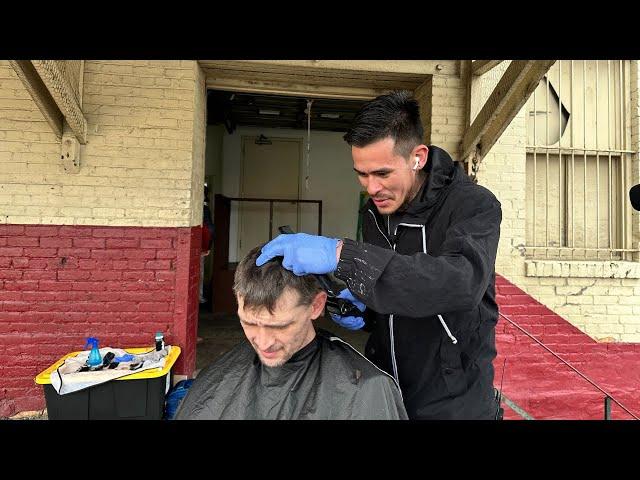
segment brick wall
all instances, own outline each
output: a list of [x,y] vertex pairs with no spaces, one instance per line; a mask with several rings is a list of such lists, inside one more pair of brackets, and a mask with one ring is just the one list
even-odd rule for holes
[[87,142],[80,150],[80,171],[76,174],[65,173],[59,159],[60,143],[7,61],[0,61],[0,223],[9,224],[174,226],[192,226],[201,223],[202,187],[204,164],[204,80],[202,72],[196,61],[92,61],[85,62],[82,110],[88,122]]
[[[478,178],[480,184],[490,189],[502,203],[503,217],[496,269],[502,275],[549,308],[595,339],[634,342],[640,342],[640,280],[634,273],[637,269],[637,264],[624,262],[584,262],[551,262],[539,272],[536,263],[527,261],[525,247],[526,207],[526,135],[525,112],[523,107],[482,162]],[[488,96],[509,62],[504,62],[477,80],[472,91],[472,119],[482,106],[482,100]],[[632,88],[636,88],[631,98],[632,110],[633,149],[638,149],[637,124],[638,120],[637,71],[637,62],[632,62]],[[638,236],[638,212],[633,213],[633,229],[636,245]],[[638,159],[635,155],[632,167],[634,181],[638,183]]]
[[82,349],[87,336],[97,336],[102,346],[132,347],[152,345],[155,331],[163,331],[168,344],[181,345],[183,353],[175,367],[175,373],[192,372],[195,365],[195,329],[197,325],[197,277],[199,273],[200,228],[126,228],[112,227],[0,225],[0,418],[20,411],[44,408],[42,389],[34,383],[34,377],[66,353]]
[[430,101],[432,102],[429,142],[448,151],[455,160],[460,156],[460,144],[465,128],[465,89],[461,78],[457,75],[446,76],[442,75],[433,75],[431,85],[432,97]]
[[[504,395],[535,419],[604,419],[604,394],[555,356],[524,333],[523,329],[609,394],[619,401],[636,416],[640,416],[640,373],[637,368],[640,363],[640,343],[598,343],[503,277],[498,277],[496,283],[496,298],[501,312],[516,325],[501,317],[496,328],[496,342],[498,355],[494,362],[496,388],[502,384]],[[617,405],[612,403],[611,419],[632,419],[630,415]],[[505,418],[521,418],[517,413],[505,407]]]
[[103,346],[142,346],[151,344],[155,331],[164,331],[167,341],[183,348],[173,373],[190,375],[195,367],[195,345],[197,324],[200,238],[203,192],[206,90],[203,72],[196,61],[85,61],[81,105],[88,124],[87,143],[80,148],[80,171],[75,174],[65,173],[59,159],[60,143],[7,61],[0,61],[0,369],[0,417],[45,406],[40,387],[32,379],[63,354],[83,348],[86,336],[97,336]]

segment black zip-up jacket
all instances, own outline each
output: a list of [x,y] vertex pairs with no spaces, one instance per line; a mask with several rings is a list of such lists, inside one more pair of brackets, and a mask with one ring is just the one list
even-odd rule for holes
[[361,209],[364,244],[345,238],[335,276],[346,282],[351,292],[368,307],[365,313],[366,329],[372,331],[365,348],[365,355],[380,368],[395,376],[400,385],[409,419],[494,419],[497,407],[494,391],[495,328],[499,311],[495,300],[495,262],[502,214],[500,203],[489,190],[472,182],[458,162],[453,162],[447,152],[435,146],[429,146],[426,181],[417,195],[404,210],[389,217],[380,214],[371,200]]

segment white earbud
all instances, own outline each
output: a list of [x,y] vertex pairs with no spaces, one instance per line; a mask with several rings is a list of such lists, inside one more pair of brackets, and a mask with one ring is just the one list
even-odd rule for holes
[[419,156],[415,156],[416,160],[415,164],[413,168],[413,170],[417,170],[419,166],[420,158]]

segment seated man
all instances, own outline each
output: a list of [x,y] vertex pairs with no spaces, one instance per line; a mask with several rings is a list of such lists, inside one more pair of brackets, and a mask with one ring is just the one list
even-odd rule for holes
[[315,331],[313,323],[323,312],[327,296],[313,276],[297,276],[281,266],[281,256],[260,267],[255,265],[262,248],[257,246],[239,263],[235,275],[234,290],[238,303],[238,313],[246,339],[211,365],[201,371],[182,402],[175,419],[408,419],[400,392],[392,377],[380,370],[348,344],[323,330]]

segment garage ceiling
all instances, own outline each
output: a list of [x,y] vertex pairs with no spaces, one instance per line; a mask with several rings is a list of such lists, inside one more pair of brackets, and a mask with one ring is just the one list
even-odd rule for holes
[[[298,97],[234,92],[218,90],[209,90],[207,101],[208,125],[223,124],[230,134],[239,126],[298,129],[307,129],[307,98]],[[365,102],[364,100],[350,100],[314,98],[311,108],[311,129],[315,130],[339,132],[346,132],[351,124],[356,114]]]

